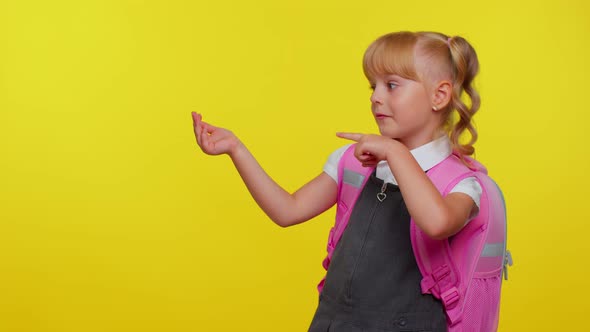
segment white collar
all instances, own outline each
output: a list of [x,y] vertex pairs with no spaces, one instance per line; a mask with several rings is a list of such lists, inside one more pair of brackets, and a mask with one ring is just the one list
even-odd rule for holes
[[[421,167],[423,171],[426,171],[443,161],[446,158],[452,153],[452,148],[450,140],[447,135],[443,135],[443,136],[430,142],[411,150],[411,153]],[[398,185],[388,165],[387,161],[382,161],[377,165],[376,172],[376,177],[386,182],[392,183]]]

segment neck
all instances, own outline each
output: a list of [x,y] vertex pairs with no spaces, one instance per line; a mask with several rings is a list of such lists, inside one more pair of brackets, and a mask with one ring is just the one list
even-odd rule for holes
[[412,150],[430,142],[439,138],[446,134],[445,132],[437,128],[436,130],[430,131],[424,131],[424,134],[415,136],[410,138],[402,139],[398,139],[401,143],[405,145],[409,150]]

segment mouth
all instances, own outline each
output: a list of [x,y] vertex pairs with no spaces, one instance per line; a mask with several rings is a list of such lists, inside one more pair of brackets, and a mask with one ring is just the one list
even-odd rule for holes
[[374,114],[375,118],[379,120],[380,119],[388,118],[389,116],[386,115],[381,113],[376,113]]

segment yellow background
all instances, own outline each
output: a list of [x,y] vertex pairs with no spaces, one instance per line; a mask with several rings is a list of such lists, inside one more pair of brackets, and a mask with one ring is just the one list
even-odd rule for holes
[[306,331],[317,304],[316,284],[321,277],[327,232],[333,221],[333,210],[305,224],[285,229],[277,227],[256,207],[227,157],[209,157],[200,153],[194,141],[190,111],[201,111],[207,121],[230,128],[248,145],[268,172],[288,190],[294,190],[319,173],[329,153],[345,143],[334,136],[335,131],[376,131],[369,110],[369,90],[361,69],[361,56],[370,42],[386,32],[401,30],[434,30],[466,37],[478,51],[482,71],[477,81],[483,104],[475,120],[480,134],[476,154],[503,188],[508,202],[509,246],[516,260],[503,291],[500,331],[582,331],[588,320],[588,226],[589,150],[587,146],[590,7],[586,1],[336,1],[63,1],[3,1],[0,9],[0,331]]

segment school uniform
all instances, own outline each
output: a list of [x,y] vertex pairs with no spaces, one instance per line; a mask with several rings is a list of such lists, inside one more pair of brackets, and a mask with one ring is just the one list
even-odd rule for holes
[[[397,183],[386,162],[380,162],[366,183],[354,207],[347,226],[334,251],[326,276],[324,286],[319,298],[319,304],[310,326],[308,332],[383,332],[406,331],[446,331],[446,320],[442,303],[431,295],[421,293],[420,284],[422,277],[414,257],[410,236],[410,217]],[[452,151],[448,138],[445,136],[411,151],[423,170],[427,171],[449,156]],[[481,188],[474,178],[468,178],[457,185],[452,191],[465,193],[472,197],[478,206]],[[337,181],[337,164],[347,146],[333,152],[323,170]],[[385,200],[378,199],[377,193],[385,193]]]

